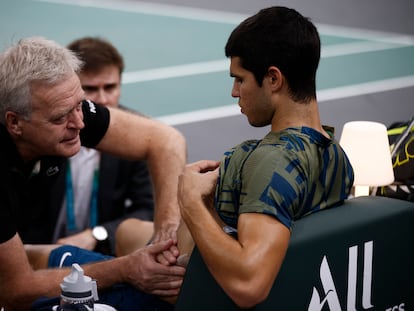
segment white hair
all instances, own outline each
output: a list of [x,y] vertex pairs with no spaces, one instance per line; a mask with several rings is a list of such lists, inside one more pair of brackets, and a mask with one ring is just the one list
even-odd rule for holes
[[0,55],[0,123],[5,124],[5,112],[10,111],[16,112],[27,120],[32,112],[30,87],[33,82],[39,82],[52,85],[62,81],[71,74],[79,72],[82,66],[82,61],[79,60],[73,52],[53,41],[40,37],[29,37],[18,41],[18,42],[10,47]]

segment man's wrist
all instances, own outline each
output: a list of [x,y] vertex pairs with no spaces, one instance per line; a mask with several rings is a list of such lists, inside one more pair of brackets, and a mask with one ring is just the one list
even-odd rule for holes
[[167,237],[175,236],[179,226],[179,222],[180,221],[174,222],[168,221],[170,222],[164,222],[158,225],[154,225],[154,236],[165,236],[163,237],[169,236]]
[[104,254],[111,254],[111,248],[109,242],[109,238],[108,232],[105,227],[101,226],[95,226],[92,230],[92,235],[96,242],[96,244],[94,250],[98,252],[100,252]]

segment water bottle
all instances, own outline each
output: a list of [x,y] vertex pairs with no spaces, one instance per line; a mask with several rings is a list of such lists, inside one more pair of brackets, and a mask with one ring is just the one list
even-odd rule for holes
[[96,282],[89,277],[84,275],[84,271],[79,265],[75,263],[72,267],[71,273],[63,279],[63,281],[60,286],[61,288],[61,300],[59,310],[64,311],[85,311],[94,310],[94,303],[98,298]]

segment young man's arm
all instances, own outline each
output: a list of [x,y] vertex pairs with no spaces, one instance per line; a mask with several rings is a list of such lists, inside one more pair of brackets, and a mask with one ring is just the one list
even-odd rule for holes
[[239,215],[238,226],[238,240],[232,237],[224,232],[222,227],[215,220],[206,199],[214,192],[217,176],[217,172],[200,173],[200,164],[187,167],[184,174],[180,176],[179,191],[178,195],[182,216],[209,270],[222,288],[240,307],[249,308],[263,301],[267,296],[278,273],[286,253],[290,237],[290,230],[275,218],[268,215],[257,213],[247,213]]

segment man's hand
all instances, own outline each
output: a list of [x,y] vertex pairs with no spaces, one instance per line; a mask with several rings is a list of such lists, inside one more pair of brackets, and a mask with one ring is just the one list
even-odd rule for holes
[[179,251],[177,245],[178,241],[177,240],[177,234],[178,226],[175,224],[167,227],[165,223],[163,228],[155,232],[152,240],[151,244],[155,244],[163,241],[172,240],[172,244],[170,248],[158,254],[156,258],[158,262],[164,265],[174,265],[177,263],[177,259],[179,255]]
[[128,282],[145,292],[160,296],[174,296],[178,294],[183,278],[185,272],[185,268],[175,265],[166,265],[159,263],[156,259],[157,255],[170,249],[173,244],[172,239],[158,243],[153,243],[153,244],[139,249],[128,256],[130,265],[128,266],[126,271]]
[[208,208],[213,208],[214,193],[217,182],[219,162],[213,161],[200,161],[188,165],[180,176],[179,178],[178,193],[178,198],[181,214],[184,220],[193,212],[196,212],[197,204],[201,202]]

